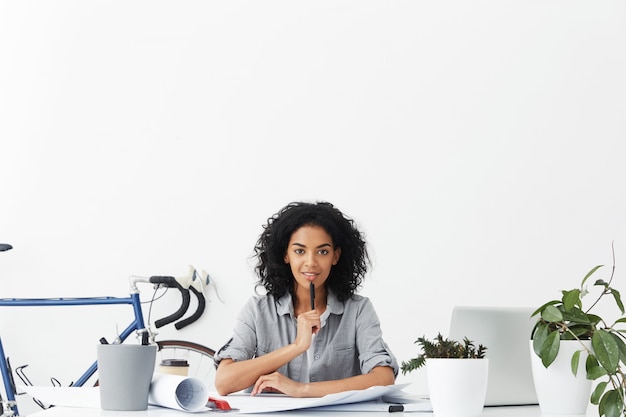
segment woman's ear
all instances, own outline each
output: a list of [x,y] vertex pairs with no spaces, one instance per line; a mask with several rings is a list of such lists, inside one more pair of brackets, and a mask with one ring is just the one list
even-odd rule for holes
[[333,260],[332,265],[336,265],[337,264],[341,254],[341,248],[339,247],[338,246],[335,250],[334,256]]

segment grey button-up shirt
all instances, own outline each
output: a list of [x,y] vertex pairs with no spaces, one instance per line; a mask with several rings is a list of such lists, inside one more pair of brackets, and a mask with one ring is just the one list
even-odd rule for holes
[[[330,313],[326,323],[313,340],[313,351],[309,374],[309,382],[341,379],[368,373],[376,366],[388,366],[392,368],[396,377],[398,373],[398,362],[383,339],[379,320],[371,302],[368,298],[356,294],[342,303],[330,292],[326,303]],[[217,352],[215,359],[218,364],[224,357],[238,361],[250,359],[274,351],[296,340],[297,326],[291,295],[287,294],[278,299],[270,295],[256,296],[250,299],[240,312],[237,318],[232,338]],[[307,353],[305,352],[277,370],[291,379],[303,382],[307,367]]]

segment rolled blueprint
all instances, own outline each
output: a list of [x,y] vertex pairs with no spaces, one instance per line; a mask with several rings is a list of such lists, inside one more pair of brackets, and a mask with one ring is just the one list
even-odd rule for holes
[[149,395],[149,403],[155,405],[175,409],[194,412],[207,409],[206,405],[209,398],[208,389],[202,380],[195,378],[177,375],[156,372],[154,375],[151,383]]

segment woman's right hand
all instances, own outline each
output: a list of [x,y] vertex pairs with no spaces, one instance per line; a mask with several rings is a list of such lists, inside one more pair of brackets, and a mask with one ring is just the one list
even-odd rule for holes
[[321,326],[320,316],[316,310],[311,310],[301,314],[297,318],[297,332],[295,344],[306,351],[311,345],[313,335],[318,333]]

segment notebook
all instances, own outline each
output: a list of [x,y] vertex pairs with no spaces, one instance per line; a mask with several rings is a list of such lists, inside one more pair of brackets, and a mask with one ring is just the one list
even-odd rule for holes
[[482,344],[487,347],[486,356],[489,360],[488,383],[485,406],[538,404],[537,398],[532,377],[529,340],[536,318],[530,318],[535,309],[523,307],[497,307],[455,306],[452,313],[449,338],[460,341],[466,336],[477,345]]

